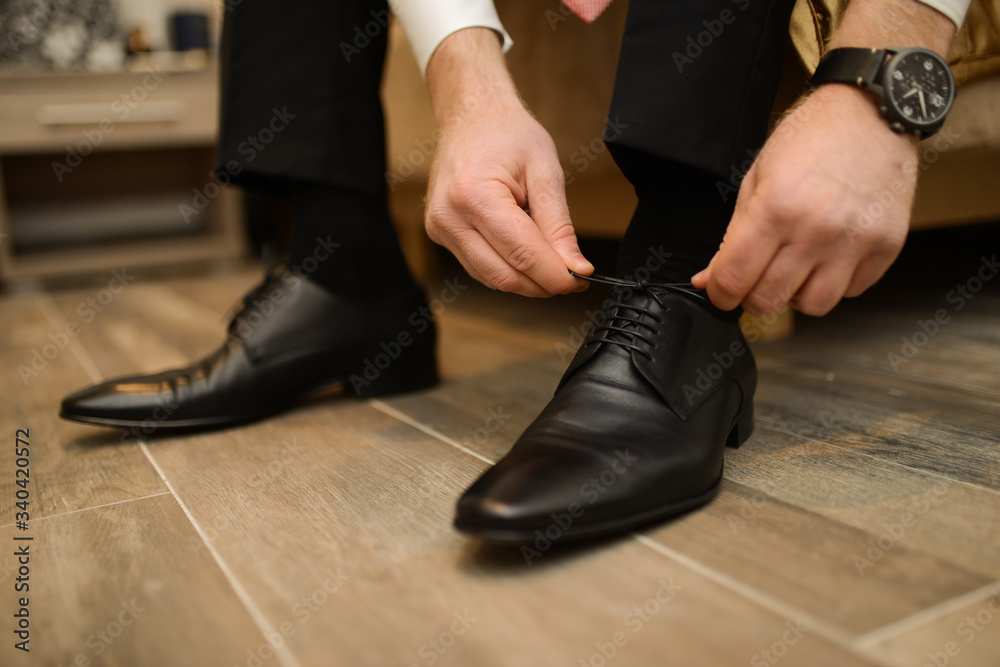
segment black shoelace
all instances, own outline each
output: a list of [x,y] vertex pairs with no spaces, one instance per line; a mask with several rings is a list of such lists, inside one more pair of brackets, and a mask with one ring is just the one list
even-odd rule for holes
[[281,278],[287,268],[284,263],[279,261],[265,265],[263,279],[229,308],[222,316],[223,321],[227,321],[227,327],[230,334],[237,323],[238,316],[246,311],[260,298],[265,296],[274,286],[274,282]]
[[588,334],[583,344],[585,346],[603,343],[607,343],[631,350],[650,358],[652,357],[649,349],[655,347],[655,342],[651,337],[659,332],[658,325],[662,324],[661,318],[647,307],[625,303],[622,295],[633,290],[644,290],[662,309],[668,309],[661,300],[657,289],[682,293],[699,300],[708,303],[706,296],[689,283],[656,283],[644,281],[632,281],[601,275],[584,276],[571,271],[572,275],[590,282],[609,285],[613,288],[608,296],[616,302],[604,321],[594,326]]

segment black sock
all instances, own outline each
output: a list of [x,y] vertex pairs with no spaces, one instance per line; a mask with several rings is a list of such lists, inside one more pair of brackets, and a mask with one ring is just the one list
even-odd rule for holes
[[388,211],[385,197],[354,190],[325,185],[298,186],[293,193],[294,221],[289,253],[289,265],[330,291],[350,299],[383,298],[412,289],[416,284],[406,264]]
[[[691,277],[706,267],[718,249],[735,208],[735,194],[723,199],[717,187],[719,177],[696,168],[618,147],[614,157],[635,187],[639,202],[619,248],[618,261],[618,277],[640,278],[654,282],[690,282]],[[737,319],[742,311],[738,308],[728,313],[712,309],[728,319]]]

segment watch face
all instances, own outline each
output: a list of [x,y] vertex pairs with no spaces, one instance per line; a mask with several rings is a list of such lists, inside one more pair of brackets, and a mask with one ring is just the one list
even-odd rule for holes
[[951,107],[954,97],[954,88],[948,67],[944,60],[932,52],[920,50],[902,53],[891,59],[887,65],[885,79],[886,100],[902,122],[913,129],[933,128],[939,125]]

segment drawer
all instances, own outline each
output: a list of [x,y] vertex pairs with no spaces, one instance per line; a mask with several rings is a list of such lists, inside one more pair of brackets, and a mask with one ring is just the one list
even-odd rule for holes
[[215,70],[192,72],[150,71],[134,72],[5,78],[0,80],[0,152],[13,153],[63,152],[72,149],[82,153],[94,150],[212,143],[216,135],[218,107],[218,82]]

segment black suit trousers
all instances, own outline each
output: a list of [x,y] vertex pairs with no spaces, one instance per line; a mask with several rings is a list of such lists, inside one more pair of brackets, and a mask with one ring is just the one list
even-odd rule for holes
[[283,181],[325,183],[382,195],[385,191],[385,154],[384,121],[379,91],[386,48],[389,14],[385,0],[226,0],[220,51],[221,85],[219,151],[219,166],[233,177],[234,182],[249,186],[279,187]]
[[[385,53],[388,16],[385,0],[314,1],[228,0],[220,54],[222,81],[219,163],[238,182],[252,186],[255,182],[308,181],[355,189],[380,195],[385,192],[385,139],[379,88]],[[610,146],[617,159],[630,152],[687,164],[726,177],[732,165],[745,162],[747,153],[763,143],[782,64],[793,0],[630,0],[610,116],[628,126]],[[642,178],[627,160],[618,159],[630,180]]]

